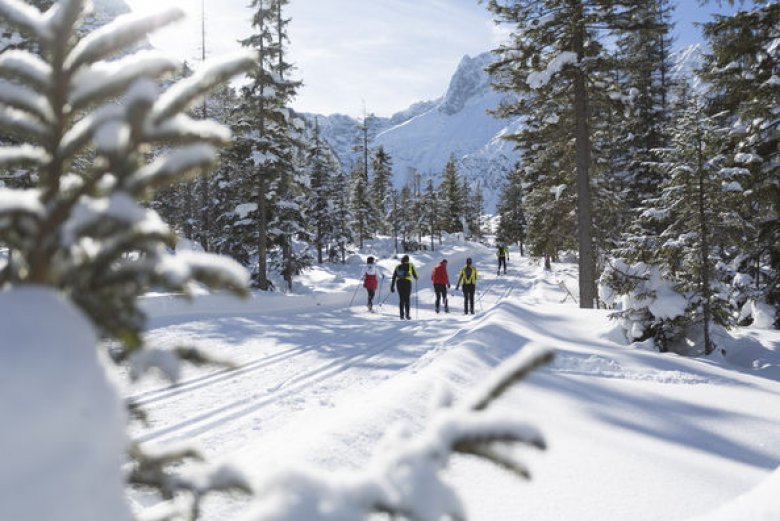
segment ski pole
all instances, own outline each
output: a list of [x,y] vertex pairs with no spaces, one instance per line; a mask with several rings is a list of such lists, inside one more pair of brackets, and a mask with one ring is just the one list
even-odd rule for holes
[[419,320],[419,299],[418,292],[417,279],[415,279],[415,295],[416,313],[415,320]]
[[352,306],[357,293],[361,286],[360,283],[363,279],[363,277],[362,276],[356,288],[350,301],[350,303],[348,307],[351,307]]
[[389,294],[386,294],[385,298],[381,301],[380,306],[386,302],[392,293],[387,293]]
[[382,303],[381,298],[381,293],[382,287],[384,283],[385,278],[384,274],[382,274],[382,278],[380,283],[378,292],[377,297],[377,302],[379,302],[378,307],[381,307]]

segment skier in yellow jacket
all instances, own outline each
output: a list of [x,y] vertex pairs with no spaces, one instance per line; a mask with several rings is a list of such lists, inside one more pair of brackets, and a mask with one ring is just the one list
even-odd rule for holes
[[464,314],[474,314],[474,300],[476,287],[476,283],[478,276],[476,268],[472,264],[472,258],[466,258],[466,264],[460,271],[457,283],[456,284],[456,289],[462,285],[464,298]]

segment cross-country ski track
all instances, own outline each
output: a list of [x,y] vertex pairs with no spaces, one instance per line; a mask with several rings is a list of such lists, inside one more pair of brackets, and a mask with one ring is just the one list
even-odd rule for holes
[[[161,442],[189,440],[199,436],[208,436],[209,431],[231,430],[230,423],[250,419],[269,406],[291,398],[303,399],[312,395],[322,395],[330,388],[337,392],[370,384],[375,377],[383,377],[412,363],[427,351],[426,346],[447,345],[447,337],[461,332],[460,323],[476,319],[478,315],[462,316],[462,295],[450,295],[450,313],[434,314],[428,301],[424,304],[417,320],[403,322],[397,319],[395,303],[386,302],[373,314],[367,314],[363,305],[354,305],[352,309],[308,314],[297,327],[293,323],[280,335],[277,330],[281,324],[272,324],[268,331],[263,316],[245,316],[240,319],[243,328],[258,327],[257,335],[264,343],[278,335],[275,344],[279,349],[240,363],[231,369],[223,369],[185,379],[175,384],[149,389],[131,395],[127,398],[133,404],[147,408],[157,419],[153,420],[150,428],[140,431],[135,440]],[[216,324],[234,320],[224,317],[216,317],[211,320],[199,320],[197,326],[187,320],[161,329],[155,336],[176,338],[177,343],[191,341],[198,344],[197,336]],[[484,289],[478,295],[480,313],[509,296],[517,280],[509,274],[504,279],[494,276],[485,280]],[[317,342],[299,346],[287,344],[296,336],[290,331],[299,328],[319,331]],[[420,349],[398,349],[419,343]],[[356,325],[355,318],[366,323]],[[239,400],[224,398],[242,396]],[[365,368],[373,368],[369,374]]]

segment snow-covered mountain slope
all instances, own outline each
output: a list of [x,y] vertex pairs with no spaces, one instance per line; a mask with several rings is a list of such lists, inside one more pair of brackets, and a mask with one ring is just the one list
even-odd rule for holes
[[486,53],[474,58],[464,57],[452,78],[447,92],[435,106],[400,125],[396,125],[378,134],[374,141],[375,146],[383,145],[393,158],[397,182],[405,182],[410,172],[416,171],[426,175],[439,175],[452,155],[459,161],[459,171],[474,183],[479,180],[490,188],[497,188],[506,171],[506,167],[511,165],[511,147],[498,138],[511,122],[493,117],[488,111],[497,107],[504,95],[491,89],[489,76],[484,70],[491,60],[491,55]]
[[[517,122],[495,118],[487,112],[496,108],[504,95],[491,89],[489,76],[484,69],[493,58],[489,52],[473,57],[465,56],[453,75],[446,93],[436,100],[417,103],[389,118],[373,118],[369,119],[372,138],[371,148],[383,146],[393,159],[395,185],[400,188],[416,172],[426,176],[439,177],[451,155],[458,160],[459,172],[473,183],[479,181],[485,189],[486,210],[493,211],[499,188],[508,170],[518,159],[510,144],[500,137],[516,126]],[[356,120],[344,115],[318,116],[324,138],[332,147],[347,169],[354,160],[353,147],[358,138]]]
[[687,79],[696,90],[700,90],[703,85],[695,73],[703,64],[703,57],[705,50],[701,44],[694,44],[675,51],[672,55],[672,77],[677,80]]
[[[489,75],[484,70],[493,58],[492,53],[484,53],[474,57],[465,56],[452,76],[447,92],[440,99],[417,103],[389,118],[370,118],[371,148],[383,146],[392,157],[394,164],[394,184],[399,187],[408,182],[415,171],[427,176],[439,177],[451,155],[457,159],[459,172],[474,184],[478,181],[483,185],[487,212],[493,211],[505,175],[519,159],[513,145],[501,137],[517,132],[521,124],[520,118],[502,120],[490,115],[488,111],[496,108],[505,94],[499,93],[491,88]],[[346,168],[350,168],[356,159],[353,147],[359,141],[358,121],[348,116],[336,114],[329,116],[317,116],[324,137]],[[676,51],[672,56],[673,66],[672,73],[675,78],[689,78],[698,87],[694,72],[701,64],[702,46],[697,44]]]

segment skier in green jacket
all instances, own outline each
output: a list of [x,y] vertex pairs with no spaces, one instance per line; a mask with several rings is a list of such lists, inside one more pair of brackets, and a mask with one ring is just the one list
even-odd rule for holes
[[504,274],[506,274],[507,265],[507,261],[509,256],[509,248],[503,244],[499,244],[497,251],[498,265],[498,269],[497,274],[499,275],[501,274],[501,270],[502,264],[504,269]]

